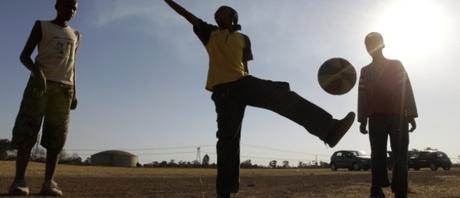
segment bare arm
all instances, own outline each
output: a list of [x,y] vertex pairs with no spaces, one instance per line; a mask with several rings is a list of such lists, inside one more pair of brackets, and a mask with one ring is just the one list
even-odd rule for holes
[[34,63],[32,59],[31,60],[31,56],[34,50],[38,44],[41,40],[42,36],[41,26],[39,21],[37,21],[34,26],[25,46],[22,51],[20,56],[20,60],[25,67],[31,71],[33,75],[39,82],[39,91],[43,93],[46,92],[46,78],[41,68],[41,67],[40,63],[36,62]]
[[32,59],[31,60],[31,56],[36,46],[37,46],[41,39],[42,34],[41,30],[40,23],[37,21],[34,26],[25,46],[22,51],[20,55],[20,60],[24,66],[32,72],[34,76],[35,76],[39,77],[42,72],[39,64],[38,63],[34,63]]
[[172,0],[165,0],[166,3],[174,10],[179,14],[182,16],[194,26],[198,25],[200,19],[195,16],[184,8],[178,4],[176,3]]

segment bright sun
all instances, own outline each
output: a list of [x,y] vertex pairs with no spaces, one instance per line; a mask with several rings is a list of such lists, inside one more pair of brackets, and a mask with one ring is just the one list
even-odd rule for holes
[[376,25],[376,31],[381,32],[385,39],[386,47],[385,51],[388,56],[391,57],[406,59],[415,59],[428,56],[434,52],[438,51],[444,46],[447,41],[447,34],[449,27],[448,23],[449,19],[439,4],[437,0],[399,0],[384,8],[384,11]]

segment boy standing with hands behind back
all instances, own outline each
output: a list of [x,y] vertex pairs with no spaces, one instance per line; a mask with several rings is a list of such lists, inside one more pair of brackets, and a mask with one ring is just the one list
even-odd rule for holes
[[[58,16],[52,21],[36,21],[29,38],[21,54],[20,58],[25,67],[31,71],[31,75],[23,96],[20,109],[13,130],[12,147],[18,150],[16,165],[16,176],[10,188],[10,195],[29,195],[29,189],[25,181],[25,173],[30,156],[31,150],[35,143],[43,121],[41,145],[47,149],[46,158],[45,180],[40,193],[41,195],[62,196],[62,192],[54,180],[54,176],[60,153],[64,146],[67,134],[70,110],[76,109],[77,103],[75,92],[75,60],[80,38],[80,33],[70,27],[68,23],[75,16],[78,5],[77,0],[56,0],[55,8]],[[37,46],[39,51],[34,62],[31,58],[32,53]]]

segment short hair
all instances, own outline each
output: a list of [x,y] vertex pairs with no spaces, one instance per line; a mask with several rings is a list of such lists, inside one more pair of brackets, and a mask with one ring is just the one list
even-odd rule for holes
[[376,50],[381,49],[385,47],[383,36],[380,33],[376,32],[372,32],[368,34],[367,35],[365,38],[365,42],[366,46],[368,46],[374,48]]
[[[56,0],[55,7],[56,9],[59,5],[60,4],[64,1],[67,1],[65,0]],[[72,1],[78,2],[78,0],[74,0]]]
[[241,30],[241,25],[238,24],[238,14],[236,10],[229,6],[224,5],[224,6],[219,7],[216,11],[214,15],[215,21],[218,23],[220,22],[217,19],[219,14],[225,10],[230,10],[230,11],[232,15],[233,28],[236,32],[237,31]]

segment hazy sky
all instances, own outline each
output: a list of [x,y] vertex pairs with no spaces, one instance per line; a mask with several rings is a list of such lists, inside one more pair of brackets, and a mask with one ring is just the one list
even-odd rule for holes
[[[79,108],[71,114],[70,130],[65,149],[86,157],[98,151],[110,149],[122,149],[138,154],[142,162],[169,160],[195,160],[195,147],[201,146],[202,154],[210,153],[211,161],[215,161],[216,128],[214,105],[208,92],[204,89],[208,62],[206,51],[188,23],[173,11],[161,0],[130,0],[90,1],[80,0],[78,14],[70,24],[82,33],[81,47],[78,53],[77,78]],[[373,30],[382,32],[386,40],[385,54],[389,57],[401,60],[409,74],[413,87],[420,116],[417,120],[418,128],[410,137],[410,148],[422,149],[432,147],[445,151],[456,162],[460,153],[459,135],[457,126],[460,116],[460,83],[457,77],[460,71],[457,58],[460,54],[459,1],[453,0],[374,1],[362,0],[290,0],[286,1],[272,0],[199,0],[193,1],[179,0],[180,4],[202,19],[214,23],[213,14],[220,5],[227,4],[238,10],[243,32],[251,38],[254,59],[249,66],[252,74],[261,78],[290,82],[291,88],[312,102],[319,105],[339,119],[351,111],[356,111],[357,99],[357,86],[350,92],[342,96],[332,96],[323,91],[318,84],[316,74],[321,63],[332,57],[343,57],[349,60],[358,71],[371,61],[363,44],[364,36]],[[370,152],[368,136],[360,135],[357,122],[338,145],[332,149],[298,125],[270,111],[249,107],[246,112],[243,126],[241,158],[266,165],[270,159],[289,160],[295,166],[299,160],[305,161],[314,160],[317,153],[320,160],[329,161],[329,155],[337,149],[352,149]],[[29,73],[19,62],[19,56],[35,20],[49,20],[55,18],[54,0],[1,0],[0,5],[0,94],[0,138],[11,138],[11,131]]]

